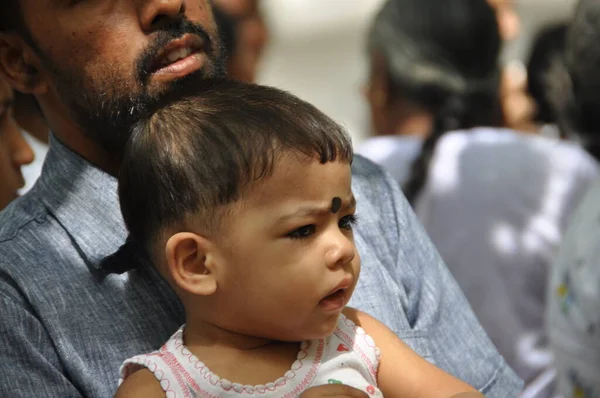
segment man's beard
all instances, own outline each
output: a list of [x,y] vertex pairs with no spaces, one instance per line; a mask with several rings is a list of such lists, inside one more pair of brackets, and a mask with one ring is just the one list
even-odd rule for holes
[[[124,93],[123,87],[131,87],[132,82],[112,72],[96,79],[96,83],[90,84],[94,79],[84,77],[81,71],[62,67],[38,49],[39,56],[45,67],[53,76],[58,97],[69,110],[71,116],[86,135],[113,155],[120,157],[129,138],[133,125],[159,104],[162,98],[177,91],[187,84],[194,84],[207,79],[222,78],[226,76],[226,64],[225,55],[216,37],[211,38],[204,28],[185,19],[177,19],[156,34],[156,38],[135,61],[135,85],[137,92]],[[180,79],[175,80],[153,92],[148,86],[154,62],[160,49],[173,39],[177,39],[188,33],[200,36],[204,41],[205,61],[203,67],[197,71]],[[108,64],[107,71],[111,68]]]

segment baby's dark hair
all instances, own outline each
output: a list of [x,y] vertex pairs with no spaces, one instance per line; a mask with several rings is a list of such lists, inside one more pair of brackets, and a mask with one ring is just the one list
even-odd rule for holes
[[165,228],[184,228],[186,219],[191,215],[198,215],[207,231],[218,227],[224,206],[240,199],[249,185],[270,176],[279,158],[285,153],[315,159],[322,163],[341,161],[351,163],[353,155],[351,140],[344,129],[312,105],[286,92],[274,88],[232,81],[207,81],[200,87],[191,87],[177,93],[177,98],[169,98],[154,112],[137,124],[127,146],[119,177],[119,195],[122,213],[132,240],[147,249]]

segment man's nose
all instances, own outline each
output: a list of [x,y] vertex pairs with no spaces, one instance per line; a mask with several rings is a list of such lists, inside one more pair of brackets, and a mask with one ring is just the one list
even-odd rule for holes
[[180,15],[184,13],[186,0],[140,0],[141,7],[140,12],[140,20],[142,28],[145,32],[150,32],[161,29],[170,23]]

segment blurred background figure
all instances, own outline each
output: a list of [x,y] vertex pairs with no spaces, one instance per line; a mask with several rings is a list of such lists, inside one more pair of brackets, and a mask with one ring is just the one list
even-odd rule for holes
[[[565,398],[600,397],[600,181],[598,181],[585,198],[573,219],[558,256],[552,267],[548,293],[548,312],[547,323],[548,333],[555,356],[559,393]],[[554,68],[552,78],[552,104],[556,106],[556,115],[565,136],[577,136],[582,144],[596,159],[600,160],[600,45],[600,3],[596,0],[581,0],[567,36],[563,68]]]
[[[503,125],[520,131],[535,131],[535,127],[531,123],[536,110],[535,100],[530,95],[527,90],[527,85],[528,77],[521,61],[517,60],[513,60],[502,68],[499,92],[503,114]],[[518,39],[522,32],[521,19],[516,10],[514,0],[488,0],[489,4],[495,9],[498,23],[498,27],[501,38],[506,43],[510,43]]]
[[369,36],[370,72],[366,96],[370,105],[374,134],[381,137],[369,140],[359,148],[359,152],[387,168],[403,187],[408,199],[412,200],[420,189],[426,164],[439,137],[448,131],[483,126],[500,127],[504,121],[499,93],[501,71],[499,63],[501,39],[494,9],[484,0],[455,0],[451,7],[442,0],[392,0],[386,2],[374,20]]
[[25,183],[21,170],[22,167],[32,162],[34,157],[33,151],[23,137],[14,118],[13,109],[14,99],[12,90],[5,81],[0,79],[0,210],[6,207],[10,202],[18,197],[18,191]]
[[[313,103],[332,117],[346,126],[358,144],[370,135],[370,115],[366,104],[356,93],[361,90],[367,77],[369,66],[365,51],[367,34],[372,18],[384,0],[261,0],[258,5],[264,16],[264,20],[269,29],[269,41],[264,51],[257,75],[258,82],[283,88]],[[508,25],[509,29],[500,28],[503,47],[500,59],[502,74],[500,92],[504,116],[504,124],[517,130],[537,131],[532,122],[536,106],[527,90],[527,64],[533,39],[543,27],[566,21],[572,13],[575,0],[490,0],[490,4],[502,10],[498,15],[499,26]]]
[[547,270],[575,207],[598,173],[598,163],[578,145],[502,128],[504,121],[500,51],[502,40],[497,11],[486,0],[453,0],[451,5],[445,0],[388,0],[375,17],[368,41],[371,64],[367,94],[372,114],[373,130],[377,136],[367,140],[359,148],[359,152],[384,166],[399,182],[437,248],[462,289],[487,333],[508,362],[526,382],[533,382],[552,365],[543,330]]
[[269,33],[259,6],[259,0],[214,0],[215,16],[221,32],[222,40],[228,55],[228,76],[233,79],[248,82],[255,82],[260,60],[268,40]]
[[501,36],[504,41],[510,41],[516,39],[521,32],[521,19],[515,8],[515,0],[488,0],[490,5],[495,8],[497,17],[499,31]]
[[535,37],[532,46],[527,64],[527,91],[535,101],[536,107],[535,113],[532,120],[535,130],[539,130],[542,134],[549,135],[560,136],[559,130],[555,126],[557,119],[548,97],[549,80],[551,79],[550,72],[554,65],[562,61],[565,44],[567,28],[567,23],[559,23],[543,27]]

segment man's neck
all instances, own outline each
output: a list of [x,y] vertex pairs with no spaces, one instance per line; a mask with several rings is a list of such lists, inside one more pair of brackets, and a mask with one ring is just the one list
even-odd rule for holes
[[64,134],[64,132],[54,131],[54,135],[67,147],[96,167],[113,176],[117,176],[121,159],[118,155],[109,153],[97,143],[85,136],[80,133],[76,135],[72,134]]
[[57,99],[37,98],[48,125],[56,138],[60,140],[65,146],[98,168],[114,176],[118,174],[119,167],[121,160],[121,154],[106,150],[102,145],[90,138],[59,104]]

